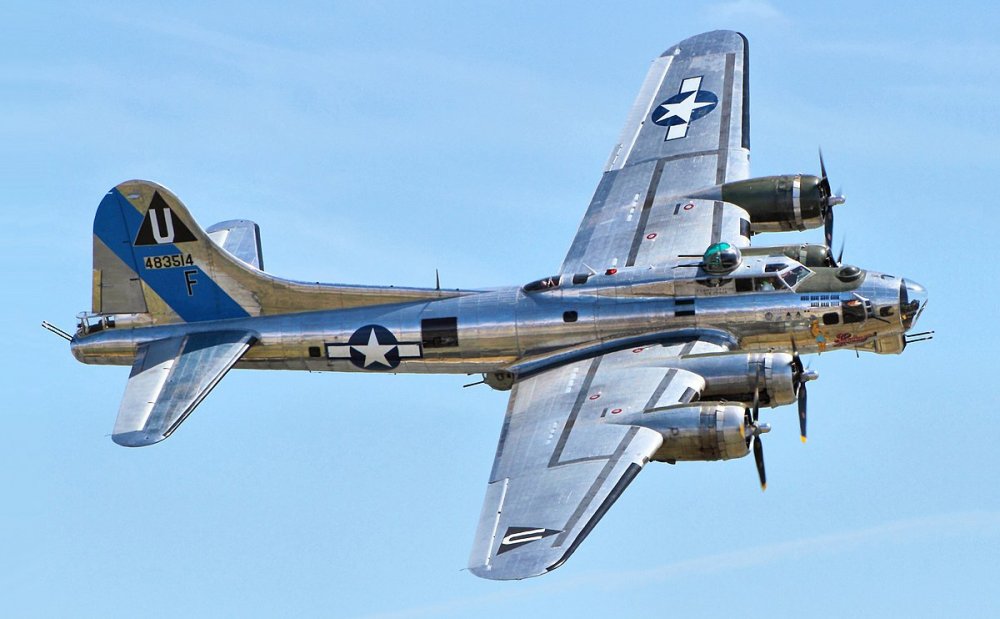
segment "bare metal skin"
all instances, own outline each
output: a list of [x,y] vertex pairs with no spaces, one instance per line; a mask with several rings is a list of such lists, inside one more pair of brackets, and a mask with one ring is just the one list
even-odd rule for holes
[[[526,284],[494,289],[445,290],[294,282],[264,273],[257,225],[245,220],[226,221],[203,230],[176,196],[158,184],[137,180],[119,184],[101,200],[94,222],[93,303],[70,338],[73,355],[83,363],[129,365],[132,369],[113,432],[113,441],[129,447],[149,446],[169,437],[231,368],[325,371],[482,374],[485,384],[511,393],[469,562],[470,572],[489,579],[519,579],[543,574],[563,564],[648,462],[727,460],[753,453],[762,489],[766,484],[761,436],[770,429],[758,419],[759,408],[797,403],[802,441],[806,439],[806,383],[818,377],[802,364],[801,355],[846,350],[893,354],[930,335],[911,332],[927,301],[926,290],[911,280],[846,265],[830,252],[834,208],[845,201],[832,193],[821,157],[819,176],[800,174],[751,178],[749,172],[749,97],[746,38],[721,30],[686,39],[655,59],[559,272]],[[754,234],[824,227],[824,245],[750,246]]]

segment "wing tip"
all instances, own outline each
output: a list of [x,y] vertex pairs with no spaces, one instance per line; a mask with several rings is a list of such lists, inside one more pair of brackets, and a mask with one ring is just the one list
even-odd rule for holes
[[128,432],[116,433],[112,435],[112,441],[121,446],[128,447],[139,447],[148,446],[160,442],[167,437],[161,434],[155,434],[142,431],[130,431]]
[[526,573],[509,570],[499,569],[494,569],[494,566],[483,565],[471,566],[468,569],[472,574],[480,578],[497,581],[514,581],[527,579],[543,575],[562,564],[562,560],[543,570],[530,573]]
[[694,35],[670,47],[661,54],[662,57],[685,53],[691,55],[701,55],[726,50],[730,50],[737,45],[745,52],[748,46],[747,37],[740,32],[729,30],[716,30]]

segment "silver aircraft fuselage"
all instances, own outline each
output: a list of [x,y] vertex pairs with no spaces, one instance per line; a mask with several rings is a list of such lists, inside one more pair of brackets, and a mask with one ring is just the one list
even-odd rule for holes
[[[813,267],[807,276],[791,287],[775,279],[774,289],[737,291],[734,284],[741,274],[723,278],[712,277],[687,263],[673,266],[625,270],[595,275],[545,279],[546,287],[529,286],[459,291],[456,296],[435,300],[172,325],[125,328],[130,316],[106,316],[102,324],[116,328],[97,328],[84,324],[71,344],[75,357],[84,363],[132,365],[138,345],[184,333],[230,329],[254,331],[258,341],[234,367],[320,371],[377,371],[463,374],[509,372],[520,375],[531,371],[533,361],[550,365],[555,355],[562,359],[588,356],[692,332],[711,333],[733,351],[787,350],[790,344],[805,354],[843,348],[883,353],[899,353],[905,345],[904,336],[923,304],[923,288],[905,279],[865,270],[848,284],[835,279],[836,268]],[[748,257],[740,267],[760,281],[768,265],[783,264],[782,273],[801,265],[788,258]],[[358,333],[375,324],[399,335],[391,342],[377,334],[357,342]],[[435,339],[427,324],[445,320],[445,337]],[[385,347],[394,345],[399,359],[385,363]]]

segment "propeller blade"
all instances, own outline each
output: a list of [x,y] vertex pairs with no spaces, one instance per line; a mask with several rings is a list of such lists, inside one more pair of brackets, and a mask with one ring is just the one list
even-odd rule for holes
[[824,227],[825,243],[828,251],[832,253],[832,246],[834,226],[834,212],[832,207],[828,207],[825,216]]
[[805,382],[800,382],[798,388],[798,409],[801,441],[805,443],[807,439],[806,429],[807,419],[807,391]]
[[821,186],[825,191],[825,192],[828,197],[832,194],[826,170],[823,156],[821,147],[819,150],[819,157],[821,172]]
[[842,260],[846,243],[846,238],[842,240],[841,247],[835,264],[833,266],[839,266],[842,262]]
[[807,395],[806,382],[817,379],[818,375],[814,372],[806,370],[799,354],[793,338],[791,340],[791,345],[793,357],[792,365],[796,383],[795,390],[795,394],[797,399],[800,430],[800,438],[803,443],[806,442],[807,400]]
[[758,363],[756,366],[755,380],[752,419],[755,427],[758,421],[759,407],[759,396],[760,374],[760,366]]
[[766,491],[766,476],[764,464],[763,451],[762,442],[760,436],[756,436],[753,445],[753,452],[756,466],[762,491]]

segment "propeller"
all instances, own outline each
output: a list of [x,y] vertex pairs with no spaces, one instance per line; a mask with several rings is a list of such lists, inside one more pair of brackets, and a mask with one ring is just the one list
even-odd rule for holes
[[[841,195],[833,193],[826,170],[821,148],[819,154],[821,177],[819,186],[823,194],[824,208],[824,236],[825,242],[831,261],[833,261],[832,248],[834,225],[834,212],[833,207],[837,205],[842,204],[846,201],[845,197]],[[832,266],[839,266],[842,250],[840,255]]]
[[806,383],[810,381],[818,378],[818,373],[805,368],[795,345],[794,338],[791,341],[793,359],[792,363],[795,386],[795,393],[797,400],[800,431],[800,439],[804,444],[807,439],[807,394]]
[[843,257],[845,252],[846,242],[846,236],[842,238],[839,250],[835,258],[833,254],[832,248],[826,247],[825,266],[830,267],[837,268],[843,264]]
[[749,431],[746,439],[748,448],[752,445],[752,449],[762,491],[766,490],[766,476],[764,464],[762,441],[759,435],[769,432],[771,428],[768,424],[759,424],[759,401],[760,367],[758,363],[756,368],[753,407],[746,414],[746,426]]

